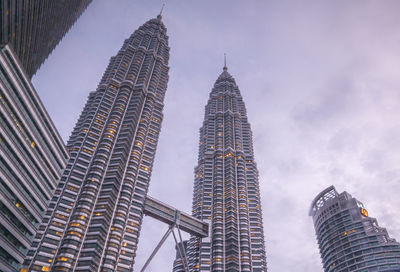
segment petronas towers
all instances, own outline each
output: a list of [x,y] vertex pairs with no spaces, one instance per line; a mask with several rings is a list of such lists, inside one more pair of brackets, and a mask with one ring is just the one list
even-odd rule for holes
[[[112,58],[96,90],[91,93],[67,144],[70,158],[58,184],[21,271],[132,271],[137,249],[143,216],[146,212],[146,200],[163,114],[163,103],[168,81],[169,50],[166,29],[160,16],[145,23],[126,40],[117,55]],[[211,92],[200,134],[200,142],[198,164],[195,169],[193,205],[193,216],[208,229],[209,236],[193,236],[184,248],[179,253],[183,271],[266,271],[266,262],[258,174],[253,154],[252,136],[242,96],[233,78],[224,67]],[[176,211],[173,227],[177,226],[181,212]],[[162,204],[152,201],[159,206],[160,216],[163,209]]]

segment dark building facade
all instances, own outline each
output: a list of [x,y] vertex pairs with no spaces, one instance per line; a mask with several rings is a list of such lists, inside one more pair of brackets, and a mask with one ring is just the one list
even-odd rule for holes
[[68,158],[68,154],[62,140],[48,115],[21,64],[9,45],[0,48],[0,271],[17,271],[22,263],[29,248],[39,225],[42,220],[49,203]]
[[369,216],[365,206],[359,201],[346,192],[339,194],[332,185],[319,194],[313,201],[310,210],[310,215],[313,219],[315,229],[324,270],[326,272],[371,272],[375,271],[396,272],[400,271],[400,244],[393,239],[389,237],[388,233],[385,228],[379,227],[376,219]]
[[254,160],[252,134],[248,120],[245,105],[235,80],[228,72],[226,65],[215,83],[205,109],[205,117],[203,125],[200,129],[200,139],[198,163],[195,169],[195,174],[193,204],[193,216],[208,223],[210,227],[210,238],[191,238],[188,244],[187,254],[191,271],[267,271],[259,185],[257,168]]
[[46,0],[1,0],[0,5],[0,120],[0,252],[0,271],[16,271],[22,263],[54,192],[58,181],[69,157],[63,142],[48,115],[30,81],[33,75],[84,10],[90,2],[89,0],[56,1]]
[[87,7],[91,0],[26,0],[0,0],[0,44],[10,44],[23,65],[28,76],[32,77],[59,42]]
[[169,56],[168,37],[160,16],[143,24],[126,40],[116,56],[112,57],[96,91],[91,93],[68,142],[68,149],[71,157],[58,185],[24,265],[25,271],[132,271],[143,214],[144,202],[146,196],[163,115],[163,102],[168,80],[168,66]]

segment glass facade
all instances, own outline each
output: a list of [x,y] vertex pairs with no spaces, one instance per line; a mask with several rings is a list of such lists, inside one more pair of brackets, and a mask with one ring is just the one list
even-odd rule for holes
[[400,271],[400,244],[393,239],[389,237],[388,233],[385,228],[379,227],[376,219],[369,216],[368,212],[362,203],[346,192],[339,194],[332,185],[319,194],[312,203],[310,211],[310,216],[312,216],[316,233],[324,271],[329,272],[365,272],[382,271],[391,272]]
[[49,117],[29,80],[17,56],[9,45],[0,48],[0,271],[17,271],[24,259],[39,225],[43,217],[61,174],[66,165],[68,154],[62,140]]
[[127,39],[116,56],[112,57],[96,91],[91,93],[68,142],[67,147],[71,157],[57,187],[31,249],[25,262],[25,271],[132,271],[143,214],[144,203],[148,188],[157,143],[163,117],[163,102],[168,80],[168,66],[169,56],[168,37],[160,15],[144,24]]
[[23,65],[28,76],[31,77],[39,68],[66,33],[79,17],[92,0],[39,0],[0,0],[0,44],[10,44]]
[[247,118],[246,108],[239,90],[233,78],[225,67],[215,83],[205,109],[205,117],[203,125],[200,129],[200,139],[198,163],[195,169],[195,176],[192,215],[208,223],[210,227],[210,238],[191,238],[188,244],[188,258],[191,271],[266,271],[266,259],[257,167],[254,158],[253,151],[252,134]]

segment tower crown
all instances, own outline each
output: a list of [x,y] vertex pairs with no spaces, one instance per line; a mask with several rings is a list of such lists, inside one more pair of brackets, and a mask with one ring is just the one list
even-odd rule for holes
[[223,71],[219,76],[216,82],[216,84],[222,81],[232,81],[236,84],[232,76],[229,72],[227,72],[228,69],[226,63],[226,55],[224,52],[224,62]]
[[236,85],[235,81],[231,74],[226,70],[228,70],[226,66],[223,67],[223,72],[220,74],[215,83],[216,84],[221,82],[230,81],[231,81]]

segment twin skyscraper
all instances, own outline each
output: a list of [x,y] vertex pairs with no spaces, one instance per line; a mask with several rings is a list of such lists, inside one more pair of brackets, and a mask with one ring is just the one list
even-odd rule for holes
[[[127,39],[116,56],[112,57],[96,91],[91,93],[67,144],[70,157],[29,251],[22,271],[132,271],[143,217],[146,212],[146,199],[163,116],[164,99],[168,80],[169,47],[166,29],[160,16],[145,23]],[[234,80],[225,66],[211,93],[200,135],[200,152],[195,174],[193,205],[193,216],[209,225],[209,237],[193,236],[188,243],[187,250],[183,250],[184,270],[197,271],[266,271],[266,261],[257,168],[253,156],[252,136],[243,100]]]

